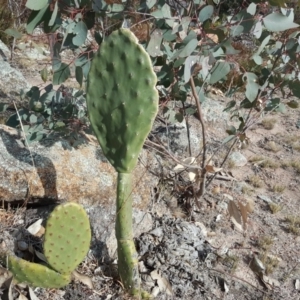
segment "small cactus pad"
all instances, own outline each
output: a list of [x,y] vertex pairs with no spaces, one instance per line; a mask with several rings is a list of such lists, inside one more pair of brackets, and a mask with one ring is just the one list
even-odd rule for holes
[[83,260],[89,250],[91,238],[91,231],[88,217],[85,211],[81,205],[74,203],[65,203],[56,207],[50,215],[47,221],[44,242],[44,254],[50,266],[55,270],[63,274],[70,274]]
[[154,120],[158,110],[158,92],[155,87],[157,79],[152,67],[151,61],[149,56],[142,46],[138,44],[138,41],[134,34],[128,29],[120,29],[112,33],[101,45],[98,51],[93,59],[88,78],[87,93],[87,103],[91,124],[103,151],[109,162],[113,165],[117,172],[124,173],[130,173],[137,164],[138,156],[142,148],[144,142],[151,129]]
[[15,280],[20,283],[25,283],[31,286],[47,288],[60,288],[66,286],[70,281],[70,274],[61,274],[47,267],[40,264],[32,263],[12,255],[8,256],[8,268],[13,274]]

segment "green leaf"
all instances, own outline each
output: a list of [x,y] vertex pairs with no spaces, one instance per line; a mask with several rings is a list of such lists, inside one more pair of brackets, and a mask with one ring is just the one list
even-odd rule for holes
[[59,85],[64,82],[69,78],[70,74],[70,70],[69,66],[65,63],[61,63],[60,68],[56,71],[54,72],[53,77],[53,85]]
[[257,65],[261,65],[263,62],[262,57],[258,55],[253,55],[252,58]]
[[254,16],[256,12],[256,4],[255,3],[251,3],[248,7],[247,9],[247,13],[248,13]]
[[233,126],[232,125],[226,129],[226,133],[230,135],[235,135],[237,131],[237,129]]
[[49,5],[49,1],[47,0],[27,0],[26,5],[26,7],[30,9],[30,10],[37,11],[43,9],[48,3]]
[[201,9],[201,10],[199,14],[198,18],[201,23],[204,23],[206,20],[211,18],[214,12],[214,7],[212,5],[208,5]]
[[146,50],[147,50],[148,54],[152,57],[162,56],[161,45],[163,38],[162,30],[158,29],[156,29],[152,32],[151,37]]
[[199,56],[190,56],[186,58],[184,68],[184,83],[190,82],[189,81],[190,79],[192,74],[192,70],[194,66],[199,60]]
[[48,72],[46,67],[44,68],[40,71],[41,78],[45,83],[47,80],[48,76]]
[[210,72],[211,74],[210,81],[209,79],[210,84],[214,84],[216,83],[227,75],[230,71],[230,66],[228,62],[222,61],[218,61],[220,62],[217,62]]
[[13,37],[17,39],[20,39],[22,36],[22,34],[18,31],[17,30],[12,28],[9,28],[4,31],[7,35],[8,35]]
[[289,83],[289,87],[292,91],[293,95],[299,98],[300,98],[300,82],[298,81],[294,81]]
[[76,79],[80,86],[81,88],[83,81],[83,72],[82,67],[78,67],[78,65],[75,70],[75,75]]
[[74,29],[73,28],[73,33],[76,34],[73,38],[72,41],[74,45],[79,47],[79,46],[83,45],[87,37],[87,28],[86,24],[82,21],[79,21],[76,25]]
[[40,10],[36,11],[32,11],[27,21],[26,29],[27,33],[32,34],[34,29],[40,24],[44,21],[45,21],[46,15],[47,9],[48,11],[49,6],[45,6]]
[[287,103],[287,104],[290,108],[295,109],[297,109],[299,106],[299,102],[295,101],[296,100],[292,100]]
[[7,126],[15,128],[20,124],[19,119],[17,114],[14,114],[12,115],[7,119],[6,124]]
[[146,0],[146,5],[148,9],[150,9],[156,4],[157,0]]
[[222,142],[222,144],[225,144],[233,140],[236,136],[234,135],[229,135],[229,136],[225,138]]
[[235,108],[236,102],[237,101],[233,100],[231,101],[227,104],[225,109],[223,111],[225,112],[230,111],[234,106]]
[[53,26],[56,20],[57,15],[58,11],[58,1],[56,1],[55,4],[54,9],[52,13],[50,21],[49,20],[48,24],[50,27]]
[[300,26],[292,21],[294,20],[289,17],[287,17],[279,13],[275,12],[276,13],[272,13],[263,18],[263,23],[267,30],[274,32],[278,32],[283,31],[294,28]]
[[180,57],[186,57],[190,55],[191,55],[191,54],[196,48],[198,44],[198,40],[196,39],[191,39],[193,40],[189,41],[187,45],[180,51],[179,56]]
[[32,114],[29,119],[30,123],[32,124],[37,122],[37,116],[33,114]]
[[273,6],[286,7],[286,1],[284,0],[270,0],[269,3],[272,7]]
[[8,107],[8,103],[0,103],[0,113],[2,113],[6,111]]
[[265,46],[269,43],[271,36],[272,35],[268,35],[262,42],[259,48],[254,55],[255,56],[261,55],[259,54],[264,50]]
[[257,83],[258,79],[256,75],[255,74],[250,72],[246,72],[243,76],[243,80],[245,80],[245,77],[247,81],[246,88],[246,96],[249,101],[253,102],[256,98],[260,87]]

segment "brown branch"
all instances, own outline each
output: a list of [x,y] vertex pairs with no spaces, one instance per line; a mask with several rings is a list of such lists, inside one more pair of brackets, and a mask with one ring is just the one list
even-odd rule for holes
[[195,100],[198,113],[198,117],[201,125],[202,131],[203,150],[202,155],[202,161],[201,166],[202,168],[201,173],[199,190],[198,190],[196,195],[197,197],[201,197],[203,196],[205,192],[206,172],[206,156],[207,152],[206,141],[206,129],[200,103],[199,98],[196,91],[195,84],[193,78],[191,74],[190,82],[193,96]]

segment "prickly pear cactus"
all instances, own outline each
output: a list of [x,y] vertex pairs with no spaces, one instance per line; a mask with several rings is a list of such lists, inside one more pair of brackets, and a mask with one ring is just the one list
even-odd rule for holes
[[48,288],[59,288],[65,286],[70,282],[71,274],[84,258],[88,251],[91,239],[91,234],[89,220],[87,215],[82,206],[75,203],[65,203],[56,207],[50,215],[47,221],[44,240],[44,253],[49,266],[45,266],[40,264],[28,262],[13,255],[8,255],[8,262],[7,267],[12,272],[15,279],[19,282],[23,282],[33,286]]
[[158,109],[158,93],[155,87],[157,79],[152,67],[150,57],[138,42],[137,39],[131,31],[127,29],[121,29],[114,32],[103,42],[92,63],[88,78],[87,95],[87,103],[91,124],[103,151],[107,158],[117,171],[121,173],[130,173],[136,165],[138,157],[144,142],[151,129],[155,117]]
[[116,211],[116,235],[118,246],[118,272],[125,288],[134,295],[141,295],[140,283],[138,269],[138,258],[133,239],[132,224],[132,171],[137,163],[138,157],[144,142],[151,129],[158,110],[158,93],[155,87],[157,79],[152,67],[150,58],[146,51],[140,46],[134,34],[127,29],[121,29],[112,33],[102,44],[93,60],[88,78],[87,93],[87,104],[90,121],[104,154],[118,173]]
[[25,283],[31,286],[47,288],[60,288],[66,285],[70,282],[70,274],[61,274],[47,267],[40,264],[32,263],[17,257],[13,256],[8,256],[8,268],[13,274],[16,281],[21,283]]
[[86,255],[89,249],[91,238],[91,234],[89,220],[83,207],[75,203],[66,203],[56,207],[50,215],[47,221],[44,242],[44,254],[51,267],[62,274],[68,274],[75,270],[75,268],[79,265]]

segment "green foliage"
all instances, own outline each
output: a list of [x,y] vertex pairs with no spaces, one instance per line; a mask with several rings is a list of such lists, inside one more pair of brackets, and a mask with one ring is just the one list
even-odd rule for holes
[[[63,35],[62,39],[56,42],[53,49],[54,56],[52,61],[53,77],[53,84],[62,84],[71,76],[75,77],[80,86],[85,87],[94,52],[113,30],[122,26],[129,27],[141,40],[153,63],[157,67],[158,89],[161,97],[177,100],[184,102],[191,93],[189,79],[200,64],[195,79],[197,92],[201,102],[205,98],[208,88],[213,85],[223,90],[229,97],[238,92],[245,92],[245,100],[226,109],[238,118],[244,115],[243,110],[251,110],[248,119],[244,120],[245,130],[258,109],[263,113],[273,111],[283,111],[286,103],[292,108],[297,107],[297,103],[285,101],[291,95],[298,97],[299,80],[298,75],[299,60],[298,25],[294,20],[298,14],[298,4],[287,1],[272,1],[266,4],[259,1],[196,1],[192,7],[166,1],[134,1],[130,10],[124,2],[114,1],[67,0],[52,3],[48,1],[28,0],[26,6],[32,10],[27,22],[27,32],[31,34],[37,26],[42,26],[47,34],[59,30]],[[68,126],[65,117],[65,105],[61,110],[61,115],[50,121],[45,112],[49,113],[48,101],[36,99],[30,110],[36,114],[38,123],[25,126],[30,140],[37,140],[46,137],[55,128],[59,130]],[[185,113],[183,109],[179,111],[168,112],[172,120],[182,120]],[[64,62],[61,55],[65,50],[73,51],[75,58],[70,62]],[[77,111],[68,106],[69,115],[83,123],[83,114],[77,115]],[[11,36],[19,37],[19,32],[9,29],[5,32]],[[18,116],[13,116],[8,125],[18,123]],[[41,74],[43,80],[49,79],[45,70]],[[89,28],[94,40],[87,36]],[[32,113],[21,111],[27,117]],[[40,115],[48,120],[42,121]]]
[[[85,95],[83,91],[65,87],[62,84],[57,91],[54,90],[52,84],[49,84],[44,90],[40,90],[38,87],[34,86],[27,93],[21,92],[20,97],[23,103],[28,103],[21,108],[15,113],[10,116],[6,121],[6,125],[16,128],[23,128],[26,134],[26,138],[29,143],[42,140],[55,134],[67,137],[72,136],[75,140],[78,139],[78,133],[87,126],[87,115]],[[8,104],[2,104],[2,111],[4,111],[8,108]],[[47,76],[47,74],[43,71],[42,76]]]
[[91,239],[91,233],[88,216],[82,207],[75,203],[66,203],[56,207],[47,220],[44,242],[44,252],[48,265],[43,265],[26,261],[12,255],[8,255],[8,269],[12,272],[15,279],[19,282],[23,282],[33,286],[48,288],[59,288],[68,284],[71,278],[71,274],[87,254]]

